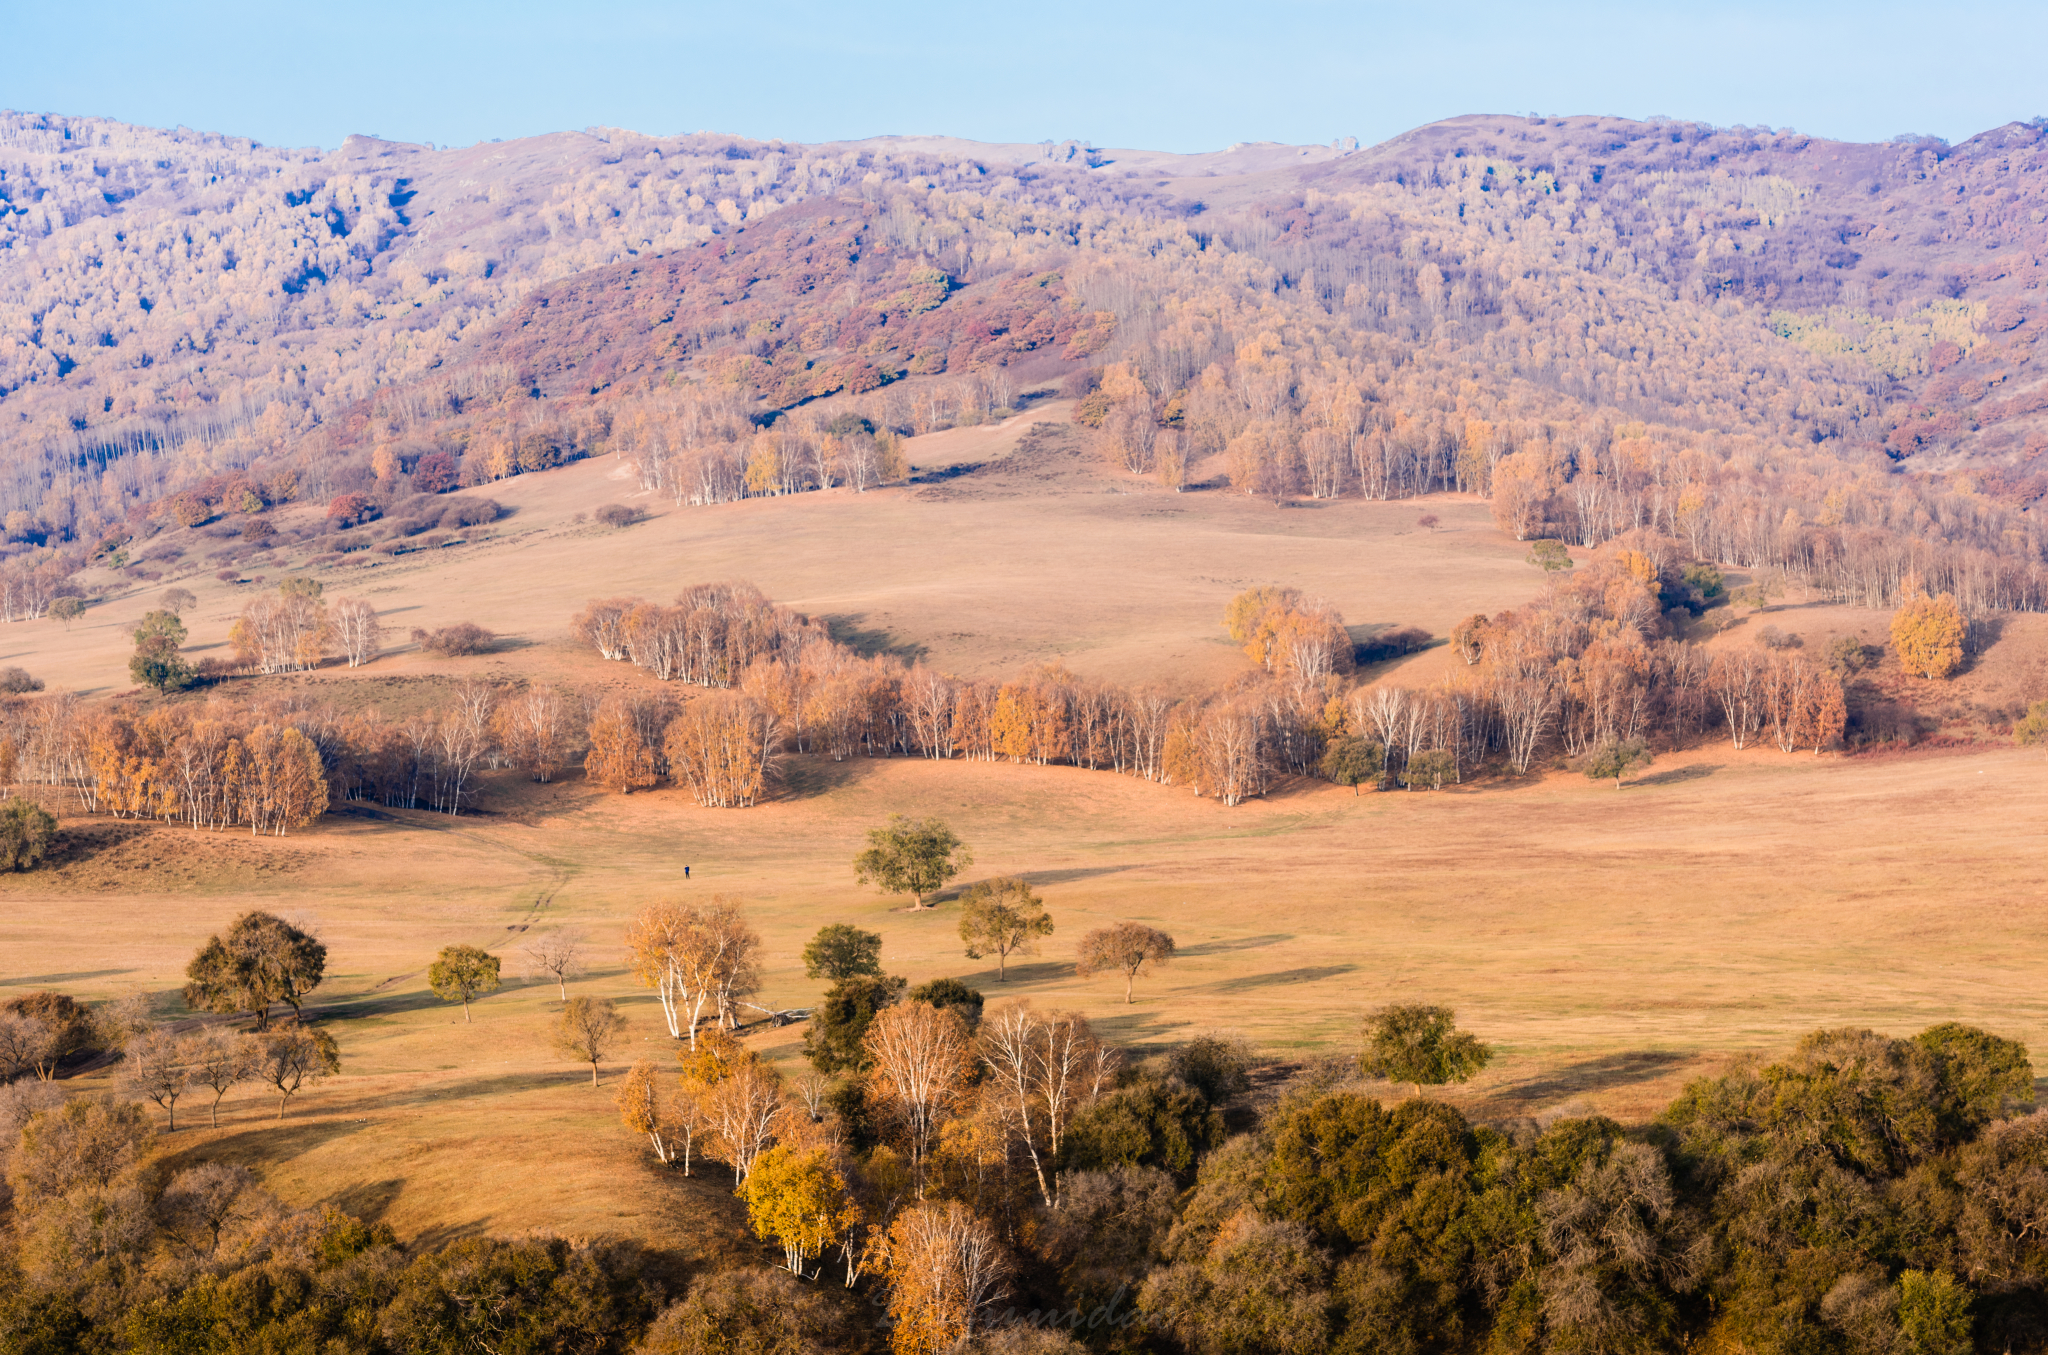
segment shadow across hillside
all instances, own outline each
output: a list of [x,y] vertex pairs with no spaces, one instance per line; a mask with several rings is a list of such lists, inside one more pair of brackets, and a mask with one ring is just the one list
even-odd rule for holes
[[1293,934],[1277,933],[1225,940],[1210,941],[1176,949],[1176,958],[1184,958],[1217,955],[1262,948],[1294,939]]
[[1300,967],[1293,969],[1226,980],[1212,985],[1212,991],[1234,993],[1276,985],[1319,981],[1355,972],[1359,966],[1352,964]]
[[60,867],[89,862],[106,852],[120,847],[139,838],[149,836],[155,829],[155,824],[113,822],[109,823],[93,823],[59,829],[45,859],[45,867]]
[[796,755],[783,758],[778,767],[775,783],[764,792],[762,800],[796,800],[823,796],[851,785],[873,772],[872,764],[879,760],[857,756],[841,761],[834,761],[821,755]]
[[1647,1051],[1626,1051],[1574,1063],[1527,1080],[1502,1086],[1493,1094],[1539,1104],[1590,1093],[1656,1080],[1693,1061],[1696,1056],[1682,1052]]
[[13,987],[21,987],[59,984],[132,973],[134,969],[114,968],[91,971],[78,971],[6,978],[4,974],[0,974],[0,983]]
[[1676,768],[1663,772],[1631,779],[1625,783],[1630,787],[1663,786],[1702,780],[1721,770],[1721,765],[1699,763]]
[[866,614],[830,614],[819,617],[832,640],[853,650],[865,659],[885,654],[909,662],[921,661],[929,653],[926,646],[894,636],[887,630],[864,626]]

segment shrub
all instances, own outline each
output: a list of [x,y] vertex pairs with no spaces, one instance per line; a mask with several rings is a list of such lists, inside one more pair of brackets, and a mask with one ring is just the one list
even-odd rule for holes
[[1250,1090],[1250,1046],[1240,1038],[1203,1034],[1170,1055],[1168,1062],[1169,1073],[1199,1091],[1212,1105],[1220,1105]]
[[633,524],[641,519],[642,513],[638,507],[624,504],[605,504],[596,509],[592,516],[599,525],[614,528],[623,528]]
[[1220,1144],[1225,1136],[1224,1120],[1198,1090],[1176,1079],[1164,1080],[1142,1074],[1134,1082],[1106,1096],[1074,1117],[1061,1150],[1062,1170],[1107,1170],[1122,1166],[1143,1166],[1167,1171],[1185,1179],[1191,1175],[1199,1156]]
[[15,795],[0,805],[0,869],[19,871],[31,869],[43,862],[57,830],[57,820],[35,802]]
[[242,540],[254,543],[266,542],[277,534],[276,526],[267,519],[255,518],[246,523],[241,529],[240,536]]
[[457,498],[450,501],[439,519],[439,525],[444,528],[457,529],[491,523],[503,514],[501,506],[491,499]]
[[17,695],[40,691],[44,689],[44,681],[30,675],[26,670],[16,666],[0,668],[0,694]]
[[335,497],[330,503],[327,513],[328,520],[341,527],[351,527],[374,519],[380,514],[376,504],[365,495],[348,493]]
[[1844,636],[1835,641],[1828,651],[1828,667],[1839,676],[1850,676],[1872,666],[1875,661],[1871,647],[1866,645],[1860,636]]
[[727,1352],[760,1352],[764,1355],[801,1351],[821,1351],[846,1348],[851,1332],[845,1319],[820,1290],[779,1271],[754,1269],[729,1271],[698,1278],[685,1301],[666,1310],[652,1325],[639,1348],[645,1355],[723,1355]]
[[410,636],[424,652],[446,657],[470,656],[486,652],[491,649],[497,638],[493,632],[469,622],[461,622],[432,631],[415,627]]
[[1803,641],[1799,635],[1783,631],[1774,625],[1767,625],[1757,634],[1757,641],[1763,647],[1770,650],[1783,650],[1802,647]]
[[1698,591],[1702,599],[1711,599],[1721,596],[1725,590],[1725,580],[1717,565],[1710,563],[1695,563],[1682,566],[1679,577],[1687,584]]
[[240,581],[241,576],[241,570],[233,568],[225,568],[217,571],[216,578],[224,582],[232,583]]

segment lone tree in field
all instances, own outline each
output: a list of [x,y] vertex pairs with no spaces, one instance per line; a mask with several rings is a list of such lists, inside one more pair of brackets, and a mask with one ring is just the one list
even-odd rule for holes
[[1584,765],[1584,771],[1588,778],[1595,780],[1614,779],[1618,790],[1622,787],[1624,778],[1628,773],[1649,765],[1654,757],[1642,739],[1612,741],[1597,748],[1589,755]]
[[1076,973],[1085,980],[1100,973],[1121,972],[1126,976],[1126,1005],[1134,1001],[1132,989],[1135,977],[1146,971],[1148,965],[1156,967],[1170,961],[1176,950],[1175,940],[1163,931],[1134,922],[1119,922],[1112,926],[1091,931],[1081,939],[1076,958]]
[[1960,668],[1964,657],[1965,622],[1954,597],[1947,592],[1931,598],[1915,589],[1895,614],[1891,624],[1891,637],[1902,667],[1911,674],[1929,679],[1947,679]]
[[1024,880],[1012,877],[998,877],[972,885],[963,896],[959,932],[969,959],[980,959],[993,954],[998,960],[998,982],[1006,982],[1006,960],[1011,953],[1028,954],[1035,949],[1036,938],[1052,934],[1054,926],[1041,900]]
[[260,1031],[268,1028],[270,1006],[279,1001],[287,1002],[301,1018],[306,997],[323,980],[326,952],[324,945],[298,928],[269,913],[254,910],[239,917],[224,935],[213,936],[188,965],[184,999],[192,1009],[220,1014],[253,1013]]
[[1368,1075],[1413,1084],[1419,1097],[1422,1086],[1467,1081],[1490,1061],[1494,1051],[1469,1033],[1455,1029],[1455,1012],[1447,1006],[1419,1005],[1389,1005],[1368,1014],[1364,1026],[1365,1045],[1360,1066]]
[[273,1087],[280,1095],[278,1119],[283,1118],[288,1101],[305,1083],[322,1079],[339,1071],[338,1049],[332,1036],[316,1028],[295,1025],[262,1037],[257,1043],[253,1067],[256,1079]]
[[841,923],[828,925],[820,929],[805,947],[802,956],[807,978],[827,980],[835,984],[858,976],[881,976],[882,970],[879,957],[882,941],[879,934]]
[[578,996],[567,1001],[551,1033],[551,1043],[564,1058],[591,1064],[592,1087],[598,1086],[598,1068],[622,1033],[626,1023],[612,999]]
[[56,835],[57,820],[34,801],[14,795],[0,805],[0,870],[27,871],[43,862]]
[[525,952],[530,975],[543,975],[557,983],[562,1002],[567,1003],[566,978],[582,973],[584,961],[581,933],[571,930],[556,930],[541,935],[528,945]]
[[501,959],[475,947],[464,944],[445,947],[429,967],[427,976],[431,990],[445,1001],[462,1001],[466,1024],[471,1021],[470,1004],[474,999],[497,989],[500,984]]
[[135,648],[129,664],[130,679],[138,684],[156,688],[160,692],[188,687],[195,677],[195,671],[178,650],[186,639],[187,629],[175,612],[159,610],[147,613],[133,633]]
[[1570,570],[1574,567],[1564,542],[1553,539],[1543,539],[1532,542],[1527,558],[1528,563],[1548,573]]
[[893,814],[888,825],[868,832],[869,847],[854,859],[856,879],[886,892],[912,895],[913,907],[924,906],[924,900],[972,864],[972,856],[954,832],[939,818],[912,820]]
[[1377,782],[1383,766],[1383,748],[1356,735],[1348,734],[1335,739],[1328,745],[1321,763],[1322,773],[1335,784],[1351,787],[1356,795],[1358,786],[1368,781]]

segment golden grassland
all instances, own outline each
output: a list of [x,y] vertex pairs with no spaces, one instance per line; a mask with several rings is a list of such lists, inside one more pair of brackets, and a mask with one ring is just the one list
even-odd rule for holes
[[[1415,624],[1442,635],[1460,616],[1526,599],[1538,586],[1520,545],[1494,531],[1486,504],[1467,496],[1427,504],[1443,523],[1434,532],[1416,526],[1422,504],[1347,500],[1283,509],[1218,490],[1177,494],[1107,469],[1071,434],[1036,456],[1012,457],[1019,437],[1037,422],[1070,430],[1058,405],[996,426],[948,431],[911,442],[918,470],[979,461],[986,469],[953,480],[856,494],[846,489],[704,507],[678,507],[640,492],[631,465],[603,457],[479,490],[514,511],[466,543],[375,562],[369,551],[315,572],[330,593],[367,596],[400,641],[410,629],[470,620],[511,638],[498,668],[556,676],[553,641],[566,636],[569,617],[594,595],[639,594],[666,602],[689,583],[748,578],[778,602],[826,619],[852,642],[914,654],[959,675],[998,676],[1056,657],[1080,672],[1123,680],[1211,681],[1242,666],[1217,622],[1227,598],[1254,584],[1282,581],[1333,602],[1361,634]],[[189,653],[225,657],[228,628],[251,593],[303,568],[306,549],[248,563],[265,585],[220,583],[196,541],[177,572],[153,584],[92,570],[84,579],[109,597],[68,629],[49,621],[10,626],[0,638],[0,663],[23,665],[52,685],[99,692],[124,689],[132,626],[173,583],[195,592]],[[651,519],[619,531],[574,518],[618,501],[645,508]],[[449,671],[413,651],[384,659],[365,675]],[[321,508],[301,505],[284,517],[314,517]]]
[[[1903,1033],[1958,1018],[2043,1046],[2048,1037],[2048,969],[2035,916],[2048,868],[2043,759],[2009,750],[1818,758],[1721,744],[1665,757],[1624,791],[1563,771],[1426,793],[1363,794],[1298,781],[1237,809],[1106,772],[989,764],[791,759],[784,794],[749,811],[703,810],[672,789],[624,798],[596,793],[576,772],[547,787],[492,772],[473,816],[349,806],[281,840],[79,818],[54,869],[0,879],[0,997],[52,986],[93,1000],[141,989],[174,1017],[184,964],[204,938],[250,907],[308,917],[330,949],[317,1007],[341,1043],[344,1074],[301,1095],[282,1124],[254,1088],[234,1092],[215,1131],[188,1097],[173,1152],[251,1162],[287,1200],[336,1200],[420,1240],[481,1231],[632,1235],[690,1254],[729,1253],[740,1233],[725,1174],[665,1173],[617,1122],[608,1093],[547,1049],[555,988],[519,976],[519,947],[537,928],[584,927],[595,961],[571,991],[622,998],[634,1024],[608,1083],[633,1055],[669,1056],[653,999],[622,967],[622,922],[651,897],[739,894],[765,939],[764,1004],[802,1007],[820,995],[797,956],[816,927],[845,920],[883,933],[887,967],[915,981],[956,974],[990,993],[1085,1011],[1105,1036],[1145,1054],[1206,1030],[1238,1031],[1284,1060],[1347,1052],[1364,1011],[1392,1000],[1447,1002],[1500,1053],[1480,1079],[1449,1093],[1477,1118],[1590,1112],[1650,1116],[1688,1079],[1823,1026],[1854,1024]],[[1173,496],[1103,470],[1070,445],[1019,449],[1028,422],[919,440],[919,467],[982,461],[986,468],[939,484],[678,510],[635,497],[630,468],[602,459],[491,488],[514,511],[487,541],[323,573],[330,591],[369,595],[398,629],[472,619],[512,638],[486,658],[434,661],[404,645],[370,667],[253,683],[403,712],[457,676],[538,677],[592,687],[647,682],[568,643],[567,616],[593,594],[669,596],[688,582],[742,576],[849,637],[967,675],[999,675],[1056,656],[1084,675],[1199,686],[1243,669],[1218,630],[1223,601],[1251,583],[1285,582],[1330,599],[1363,635],[1396,624],[1432,629],[1533,596],[1541,580],[1475,501],[1432,499],[1440,529],[1417,527],[1423,504],[1348,502],[1284,510],[1214,491]],[[1036,883],[1058,930],[1003,983],[961,951],[955,902],[917,913],[854,886],[850,863],[867,830],[894,812],[944,815],[975,850],[971,879],[1014,872]],[[6,627],[0,655],[65,688],[123,691],[128,627],[174,581],[197,592],[193,647],[215,653],[249,589],[201,573],[114,592],[68,631],[48,621]],[[1972,708],[2042,697],[2048,626],[2017,617],[1975,669],[1925,705],[1982,727]],[[1182,951],[1125,1005],[1120,982],[1076,980],[1069,960],[1080,932],[1125,917],[1165,927]],[[438,948],[462,941],[506,957],[507,987],[478,1004],[473,1024],[428,992],[423,972]],[[1794,605],[1747,617],[1717,645],[1773,622],[1819,649],[1837,634],[1883,635],[1882,614]],[[650,506],[654,519],[615,533],[573,519],[617,500]],[[800,1025],[748,1036],[785,1070],[800,1070]],[[1426,683],[1456,662],[1442,647],[1397,664],[1397,681]]]
[[[2048,797],[2039,756],[2009,751],[1871,761],[1708,749],[1666,760],[1624,791],[1568,774],[1442,792],[1363,795],[1306,783],[1231,811],[1176,790],[1078,769],[914,761],[797,762],[791,796],[748,811],[701,810],[675,792],[600,797],[578,781],[538,788],[498,779],[474,818],[360,808],[285,840],[110,825],[55,871],[0,884],[0,994],[53,985],[93,998],[141,988],[172,1012],[183,963],[206,935],[249,906],[307,915],[330,947],[330,977],[316,1004],[341,1041],[345,1075],[303,1094],[281,1126],[253,1088],[233,1093],[220,1131],[180,1130],[183,1152],[250,1160],[290,1199],[340,1198],[415,1236],[542,1227],[573,1233],[626,1232],[689,1250],[727,1209],[716,1173],[694,1184],[658,1172],[612,1116],[609,1097],[545,1046],[554,987],[514,977],[524,928],[587,927],[597,961],[571,991],[621,997],[634,1021],[628,1054],[668,1052],[652,997],[623,969],[617,940],[626,915],[659,894],[740,894],[766,941],[764,1003],[802,1006],[821,991],[799,971],[799,947],[820,924],[847,920],[883,933],[885,963],[914,981],[956,974],[990,993],[1085,1011],[1108,1038],[1144,1052],[1208,1029],[1235,1030],[1284,1058],[1348,1050],[1361,1013],[1386,1000],[1443,1000],[1500,1050],[1493,1067],[1453,1096],[1478,1117],[1596,1111],[1638,1119],[1733,1054],[1774,1051],[1814,1027],[1853,1024],[1906,1033],[1947,1018],[1976,1022],[2040,1046],[2048,1031],[2047,973],[2034,916],[2048,860],[2039,831]],[[1048,901],[1059,930],[998,985],[991,966],[962,957],[953,902],[915,913],[853,885],[849,864],[866,828],[893,811],[945,814],[977,851],[971,876],[1024,873]],[[1079,932],[1124,917],[1171,930],[1182,951],[1126,1004],[1115,981],[1079,982],[1068,961]],[[475,942],[507,957],[508,987],[478,1004],[473,1025],[426,990],[423,969],[438,947]],[[800,1067],[796,1026],[749,1037],[790,1072]]]

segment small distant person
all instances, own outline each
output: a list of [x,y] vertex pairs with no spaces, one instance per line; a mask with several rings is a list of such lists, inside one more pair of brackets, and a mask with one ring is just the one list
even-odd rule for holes
[[685,869],[685,873],[686,881],[690,876],[691,867],[686,864]]

